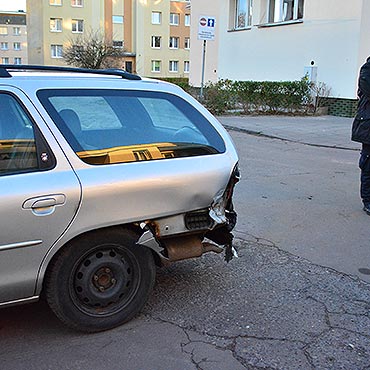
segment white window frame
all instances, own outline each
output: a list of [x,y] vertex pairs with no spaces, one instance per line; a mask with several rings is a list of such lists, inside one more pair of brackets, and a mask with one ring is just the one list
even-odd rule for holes
[[3,50],[9,50],[8,42],[1,42],[0,49]]
[[18,51],[22,50],[21,49],[21,42],[13,42],[13,50]]
[[22,58],[20,57],[14,57],[14,64],[17,65],[21,65],[22,63]]
[[83,7],[83,0],[71,0],[71,6],[74,7]]
[[9,64],[9,57],[3,57],[1,58],[2,60],[2,64]]
[[234,10],[234,19],[232,29],[236,30],[247,29],[251,27],[252,4],[252,0],[234,0],[233,7],[234,7],[233,12]]
[[169,48],[172,49],[178,49],[179,47],[179,37],[171,36],[170,35],[169,42]]
[[[71,22],[72,28],[72,33],[83,33],[84,31],[84,20],[82,19],[72,19],[72,24]],[[76,28],[74,31],[74,27],[76,24]]]
[[189,73],[190,71],[190,61],[184,61],[184,73]]
[[184,49],[189,50],[190,48],[190,37],[185,37],[184,40]]
[[178,73],[178,67],[179,61],[175,60],[170,60],[169,63],[169,72],[174,73]]
[[180,14],[178,13],[170,13],[170,25],[174,26],[178,26],[179,24]]
[[21,34],[21,28],[19,27],[13,27],[13,36],[20,36]]
[[[151,38],[151,47],[154,49],[160,49],[162,45],[162,37],[160,36],[153,35]],[[158,43],[155,41],[159,41],[159,46],[155,45]]]
[[62,6],[62,0],[49,0],[49,5],[54,6]]
[[8,28],[5,26],[0,26],[0,35],[8,35]]
[[185,14],[185,18],[184,23],[185,26],[189,26],[190,28],[191,24],[191,15],[189,14]]
[[161,61],[159,60],[152,60],[151,62],[152,66],[151,71],[153,73],[160,73],[161,71]]
[[51,58],[56,59],[64,58],[63,57],[63,45],[56,44],[52,44],[51,47]]
[[[268,8],[267,23],[280,23],[296,21],[303,18],[304,0],[268,0]],[[289,9],[289,3],[293,3],[291,9]],[[301,7],[301,14],[298,12]]]
[[50,18],[49,23],[50,32],[62,32],[62,18]]
[[162,20],[162,13],[157,11],[152,11],[152,24],[161,24]]

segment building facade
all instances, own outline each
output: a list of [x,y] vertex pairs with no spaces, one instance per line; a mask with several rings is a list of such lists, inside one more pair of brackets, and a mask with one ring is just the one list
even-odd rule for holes
[[[265,81],[300,80],[306,73],[315,81],[325,83],[330,89],[330,96],[339,99],[356,99],[357,81],[359,68],[370,54],[370,2],[365,0],[324,0],[230,0],[224,1],[204,0],[200,2],[193,2],[191,10],[193,20],[198,19],[200,14],[208,15],[207,8],[217,20],[217,42],[208,42],[207,46],[217,57],[217,67],[211,64],[207,68],[210,82],[221,79]],[[192,69],[189,81],[196,86],[200,86],[200,67],[201,41],[197,40],[193,29],[191,59]]]
[[27,0],[29,54],[29,61],[33,64],[58,65],[66,65],[63,56],[63,49],[77,37],[92,31],[101,31],[108,42],[112,42],[114,47],[122,50],[120,61],[120,66],[128,71],[151,77],[187,77],[190,69],[190,14],[189,1],[181,0],[174,1],[168,0],[159,1],[154,0]]
[[104,30],[104,1],[73,0],[27,0],[28,45],[29,49],[29,64],[54,65],[65,65],[63,57],[63,49],[75,38],[79,35],[82,35],[91,30]]
[[0,62],[3,64],[24,64],[28,63],[27,46],[27,36],[26,13],[19,11],[21,12],[0,12]]

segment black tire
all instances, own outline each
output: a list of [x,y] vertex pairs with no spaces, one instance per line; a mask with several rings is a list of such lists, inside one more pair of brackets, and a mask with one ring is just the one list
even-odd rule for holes
[[138,236],[133,232],[128,230],[111,229],[111,230],[93,232],[71,243],[56,256],[49,268],[45,280],[46,297],[49,305],[59,319],[69,327],[83,332],[96,332],[110,329],[120,325],[132,319],[144,306],[149,296],[155,282],[155,265],[153,256],[151,251],[144,247],[135,245]]

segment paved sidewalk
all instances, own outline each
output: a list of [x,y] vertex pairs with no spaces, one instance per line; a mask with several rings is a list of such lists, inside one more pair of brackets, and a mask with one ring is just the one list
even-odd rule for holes
[[325,146],[356,150],[360,150],[360,144],[350,141],[352,120],[354,119],[334,116],[311,116],[307,117],[295,116],[222,116],[218,118],[225,127],[230,127],[261,134],[267,136],[271,136],[296,142],[301,142],[313,145]]

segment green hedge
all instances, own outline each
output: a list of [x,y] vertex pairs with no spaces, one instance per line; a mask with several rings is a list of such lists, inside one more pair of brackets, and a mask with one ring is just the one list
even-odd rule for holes
[[[284,113],[306,113],[314,108],[312,101],[312,85],[306,77],[298,81],[243,81],[221,80],[216,83],[209,83],[204,87],[202,103],[213,113],[219,115],[231,111],[240,112],[244,114],[257,113],[273,114]],[[199,90],[190,86],[187,78],[159,78],[162,80],[176,84],[195,97],[199,99]]]
[[222,114],[230,110],[236,110],[245,113],[270,113],[274,114],[281,113],[289,113],[306,112],[311,102],[311,83],[305,78],[299,81],[284,81],[280,82],[270,81],[241,81],[221,80],[216,83],[211,83],[205,86],[203,102],[212,113],[216,114]]

